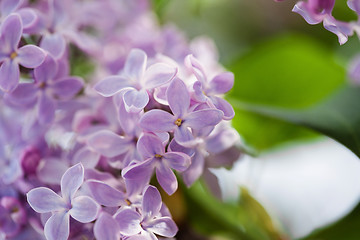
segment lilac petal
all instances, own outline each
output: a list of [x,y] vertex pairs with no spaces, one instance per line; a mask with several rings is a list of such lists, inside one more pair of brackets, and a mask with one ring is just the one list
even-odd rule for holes
[[17,86],[19,82],[20,74],[19,67],[16,61],[7,60],[5,61],[4,61],[0,67],[0,89],[5,92],[12,92]]
[[24,106],[35,101],[37,96],[36,94],[38,89],[37,88],[33,83],[22,83],[24,84],[19,84],[15,90],[12,93],[7,95],[8,99],[12,102]]
[[79,189],[83,182],[84,178],[84,169],[81,163],[78,163],[72,167],[67,170],[62,177],[61,182],[61,192],[63,197],[66,201],[71,202],[71,200],[74,196],[77,190]]
[[64,209],[68,207],[66,203],[63,198],[62,198],[57,194],[55,192],[48,188],[43,187],[39,187],[31,190],[27,193],[27,200],[29,204],[36,212],[41,213],[45,213],[54,211],[58,211],[62,209]]
[[56,98],[65,99],[70,99],[76,95],[82,88],[84,84],[83,80],[81,78],[77,77],[69,77],[67,78],[61,79],[54,82],[54,83],[51,87],[52,91]]
[[44,233],[47,240],[67,240],[69,236],[70,228],[69,216],[68,212],[57,212],[50,217],[46,223],[44,227]]
[[23,29],[23,28],[20,16],[17,14],[12,14],[7,17],[1,25],[1,37],[0,41],[2,46],[1,47],[2,51],[6,53],[10,54],[17,49],[19,43],[22,35]]
[[140,223],[141,219],[141,215],[139,213],[132,209],[124,209],[120,211],[114,216],[114,217],[118,224],[120,231],[123,235],[129,236],[137,234],[141,232],[142,230]]
[[158,181],[158,182],[164,190],[168,195],[172,195],[177,189],[178,187],[178,183],[175,175],[171,169],[163,164],[159,164],[156,169],[156,177]]
[[191,97],[195,98],[193,99],[199,102],[206,102],[207,98],[204,93],[203,91],[202,84],[200,81],[196,81],[193,86],[194,91],[194,95]]
[[36,22],[37,18],[38,19],[37,15],[33,9],[29,8],[23,8],[17,11],[17,12],[20,16],[23,24],[24,32],[27,28],[28,29],[33,26]]
[[3,0],[0,5],[1,13],[2,16],[6,16],[10,14],[20,7],[22,0]]
[[[237,131],[231,127],[226,125],[220,125],[219,131],[207,138],[206,143],[206,148],[210,153],[215,154],[221,153],[223,151],[227,149],[228,149],[236,144],[236,142],[240,140],[240,137]],[[218,129],[217,127],[216,130]]]
[[89,147],[93,149],[95,151],[106,157],[114,157],[124,153],[128,150],[129,146],[129,140],[114,133],[108,130],[101,130],[89,136],[87,143]]
[[47,94],[43,92],[40,96],[38,101],[38,118],[40,123],[43,124],[47,124],[52,122],[54,118],[55,114],[55,104],[53,100],[47,96]]
[[151,65],[146,71],[143,79],[144,85],[146,89],[152,89],[160,86],[165,84],[174,78],[177,73],[177,68],[171,66],[163,63],[156,63],[158,64]]
[[162,201],[160,193],[156,187],[152,186],[148,186],[145,191],[143,197],[142,203],[142,207],[143,213],[142,213],[144,221],[150,220],[151,219],[155,217],[160,211],[162,205]]
[[129,112],[134,112],[132,113],[140,112],[148,104],[149,100],[149,96],[146,90],[144,89],[143,89],[139,91],[133,88],[131,88],[124,93],[123,97],[126,109]]
[[114,218],[106,212],[102,212],[99,217],[96,221],[94,225],[94,234],[96,239],[111,240],[116,240],[120,239],[120,230],[118,225]]
[[93,180],[90,180],[86,182],[86,183],[94,199],[100,204],[109,207],[117,207],[121,205],[124,201],[125,197],[124,193],[121,192],[102,182]]
[[88,223],[96,219],[100,210],[101,206],[97,203],[91,198],[87,196],[81,196],[74,198],[71,203],[72,207],[69,212],[72,217],[76,220],[82,223]]
[[36,174],[40,181],[47,184],[58,184],[61,180],[62,175],[65,173],[68,168],[68,167],[67,163],[59,159],[48,158],[43,162],[37,170]]
[[150,176],[147,178],[129,179],[125,179],[124,178],[126,187],[127,195],[130,196],[134,196],[143,194],[144,186],[148,186],[148,184],[150,180]]
[[37,83],[48,82],[49,80],[53,80],[56,75],[56,74],[58,71],[58,65],[56,61],[49,55],[47,55],[44,60],[42,64],[39,67],[35,68],[34,73],[35,79]]
[[195,155],[194,154],[194,148],[189,148],[182,145],[181,145],[174,140],[176,139],[173,139],[170,143],[168,147],[168,151],[171,152],[181,152],[187,154],[189,156]]
[[40,47],[50,53],[51,56],[57,59],[61,58],[64,54],[66,47],[66,42],[63,36],[59,34],[55,33],[56,34],[46,34],[42,39],[40,45]]
[[317,24],[324,20],[324,16],[325,18],[324,14],[319,14],[308,8],[308,3],[300,1],[294,7],[292,11],[301,15],[307,23],[312,24]]
[[185,184],[189,187],[200,177],[203,172],[205,161],[204,157],[202,153],[198,151],[196,151],[194,156],[192,158],[192,162],[189,168],[182,174],[183,178]]
[[214,126],[220,122],[222,120],[223,116],[223,112],[219,110],[213,109],[204,109],[198,111],[192,112],[188,114],[184,123],[185,124],[193,129],[201,129],[205,127]]
[[234,82],[234,74],[230,72],[227,72],[216,75],[210,82],[210,86],[211,92],[215,93],[216,94],[223,94],[231,90],[233,86]]
[[215,107],[223,112],[223,119],[226,120],[231,120],[235,115],[234,109],[233,109],[232,105],[225,100],[225,99],[218,97],[212,96],[210,98]]
[[170,108],[175,116],[180,117],[184,116],[186,112],[187,112],[190,105],[190,96],[187,88],[185,84],[181,79],[175,78],[171,83],[168,88],[167,91],[167,98],[169,105]]
[[167,152],[166,154],[165,152],[163,159],[166,160],[167,164],[173,169],[180,172],[184,171],[188,168],[191,163],[191,158],[187,154],[178,152]]
[[73,159],[73,163],[82,163],[85,169],[91,168],[95,168],[98,163],[100,159],[101,155],[97,153],[92,151],[87,147],[83,147],[74,154]]
[[341,45],[347,42],[349,36],[353,34],[353,30],[350,24],[345,22],[337,21],[334,17],[330,16],[327,16],[323,21],[324,28],[333,33],[337,35],[338,37],[339,42]]
[[194,139],[194,137],[191,132],[186,126],[182,125],[182,126],[176,128],[174,132],[174,138],[179,144],[184,145],[184,143],[188,142],[192,142]]
[[157,109],[153,109],[143,115],[139,122],[140,125],[144,130],[152,132],[164,132],[171,131],[176,127],[175,123],[176,119],[176,117],[175,117],[169,113],[162,110]]
[[127,238],[125,239],[128,240],[158,240],[158,239],[153,233],[152,236],[149,232],[149,234],[143,235],[134,235]]
[[154,135],[146,134],[145,134],[138,140],[137,145],[137,149],[140,154],[143,158],[144,159],[152,158],[153,157],[157,154],[162,155],[165,153],[165,150],[163,145],[161,139]]
[[94,87],[95,91],[96,91],[101,95],[105,97],[109,97],[112,96],[122,90],[123,88],[127,87],[131,86],[130,85],[127,79],[124,78],[119,76],[110,76],[97,83]]
[[348,0],[347,3],[348,7],[354,11],[356,11],[359,16],[360,12],[360,1],[356,0]]
[[178,231],[178,227],[177,227],[175,222],[169,217],[162,217],[160,218],[154,219],[154,220],[147,224],[146,229],[147,230],[152,232],[158,235],[166,237],[174,237]]
[[129,54],[125,63],[124,70],[125,75],[128,77],[133,81],[135,82],[139,82],[141,78],[142,78],[145,71],[147,60],[147,56],[145,52],[139,49],[133,49]]
[[35,68],[41,65],[44,60],[46,56],[46,53],[40,48],[34,45],[26,45],[18,49],[17,55],[18,53],[17,60],[21,66],[22,65],[27,68]]
[[117,106],[118,104],[118,117],[120,124],[121,127],[126,134],[126,135],[130,136],[134,136],[137,130],[140,117],[140,113],[128,112],[126,109],[122,94],[119,94],[114,96],[114,103],[115,101]]
[[185,59],[185,64],[193,73],[197,79],[199,81],[203,84],[205,84],[207,80],[206,77],[205,73],[201,64],[193,55],[188,55]]
[[212,194],[220,200],[222,199],[222,192],[218,177],[214,174],[207,168],[206,168],[202,176],[205,182]]
[[152,174],[154,166],[154,159],[152,158],[150,158],[142,162],[131,165],[123,169],[122,174],[123,177],[127,179],[133,179],[146,178]]

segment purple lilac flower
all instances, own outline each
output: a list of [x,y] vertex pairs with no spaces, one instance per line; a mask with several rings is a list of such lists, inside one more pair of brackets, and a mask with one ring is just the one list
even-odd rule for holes
[[187,88],[183,81],[177,78],[175,78],[167,89],[167,98],[172,114],[162,110],[154,109],[144,114],[140,121],[140,125],[145,131],[156,132],[174,132],[174,138],[178,143],[183,144],[193,141],[194,139],[190,129],[202,129],[202,128],[214,126],[220,122],[223,117],[222,111],[215,109],[204,109],[197,111],[192,111],[190,107],[190,96]]
[[82,184],[84,177],[84,169],[81,164],[77,164],[66,171],[61,180],[61,197],[51,189],[43,187],[35,188],[28,192],[27,197],[28,202],[35,211],[39,213],[47,213],[52,212],[52,216],[47,221],[44,228],[44,234],[48,240],[66,240],[69,235],[70,221],[70,216],[79,222],[86,223],[96,220],[100,207],[93,199],[87,196],[74,196]]
[[234,110],[231,105],[225,100],[218,96],[224,94],[232,89],[234,81],[234,74],[230,72],[225,72],[217,75],[210,80],[208,78],[200,62],[195,58],[191,55],[188,55],[185,60],[185,64],[193,73],[196,77],[198,81],[195,82],[193,86],[194,92],[194,99],[199,102],[203,103],[206,102],[210,107],[215,108],[221,110],[224,114],[223,119],[228,120],[232,119],[235,114]]
[[148,67],[147,66],[147,57],[146,53],[139,49],[133,49],[129,54],[124,67],[123,73],[120,75],[111,76],[104,79],[94,86],[95,90],[100,94],[106,97],[112,96],[123,90],[123,98],[127,110],[129,111],[138,112],[144,108],[149,101],[148,91],[165,84],[173,79],[178,70],[164,63],[156,63]]
[[190,164],[190,157],[184,153],[176,152],[166,152],[162,142],[158,137],[154,135],[146,134],[139,139],[137,146],[138,150],[140,154],[144,160],[135,164],[131,165],[124,169],[123,168],[122,174],[125,179],[138,179],[147,178],[152,175],[155,168],[156,170],[156,176],[159,183],[164,190],[171,196],[177,189],[178,184],[175,175],[171,169],[174,169],[181,172],[185,171]]
[[27,219],[25,210],[17,198],[6,196],[7,197],[2,197],[0,200],[0,234],[3,233],[9,238],[15,236],[20,230],[22,226],[26,223]]
[[17,86],[19,82],[20,74],[19,68],[19,64],[27,68],[33,68],[37,67],[44,61],[46,53],[38,47],[33,45],[26,45],[20,48],[18,48],[19,43],[22,35],[23,29],[21,18],[16,14],[10,14],[1,25],[0,48],[0,63],[2,63],[0,70],[0,89],[6,92],[12,92]]
[[61,69],[58,70],[58,64],[49,54],[47,56],[42,64],[34,70],[34,75],[35,83],[24,83],[19,85],[8,97],[12,101],[19,104],[28,104],[32,102],[36,105],[38,121],[42,124],[46,124],[52,122],[55,116],[56,102],[60,100],[72,99],[81,89],[83,86],[83,82],[81,78],[77,77],[64,77],[57,79],[57,74]]
[[[348,23],[336,20],[332,15],[332,11],[335,4],[335,0],[310,0],[306,1],[300,1],[294,6],[293,11],[299,14],[310,24],[318,24],[323,22],[324,28],[331,32],[332,32],[338,36],[339,42],[340,44],[344,44],[353,33],[353,28],[350,23]],[[355,6],[354,5],[350,3],[351,6]]]
[[168,216],[161,216],[160,211],[162,207],[162,202],[161,197],[159,192],[156,188],[152,186],[148,186],[144,192],[142,203],[141,212],[139,212],[133,209],[125,208],[119,211],[114,217],[118,224],[120,231],[124,236],[133,237],[128,239],[158,239],[155,234],[166,237],[173,237],[177,234],[178,229],[174,221]]
[[38,19],[38,17],[34,10],[30,8],[26,7],[22,7],[22,5],[24,5],[25,0],[3,0],[0,5],[0,16],[3,21],[6,17],[12,13],[17,13],[20,17],[22,21],[24,30],[26,33],[26,30],[30,28],[35,24]]

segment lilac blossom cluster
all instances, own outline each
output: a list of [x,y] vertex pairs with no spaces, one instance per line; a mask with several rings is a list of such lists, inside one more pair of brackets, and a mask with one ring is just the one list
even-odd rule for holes
[[[155,184],[170,196],[178,190],[178,176],[189,187],[202,176],[216,196],[221,193],[217,179],[210,169],[220,167],[230,167],[241,155],[236,145],[240,138],[229,122],[234,116],[234,109],[222,96],[233,87],[234,75],[224,70],[219,63],[215,47],[211,40],[204,37],[196,38],[190,44],[174,26],[159,26],[146,0],[88,0],[0,0],[0,239],[41,239],[54,240],[77,239],[126,240],[172,238],[177,234],[178,229]],[[91,65],[91,71],[81,78],[73,74],[75,67],[85,63]]]

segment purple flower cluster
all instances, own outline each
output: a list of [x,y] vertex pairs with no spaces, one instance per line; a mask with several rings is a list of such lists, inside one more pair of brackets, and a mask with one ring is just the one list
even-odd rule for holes
[[[353,35],[354,31],[359,37],[360,33],[360,19],[355,22],[348,22],[340,21],[336,19],[332,16],[332,12],[335,5],[335,0],[309,0],[305,1],[300,1],[294,6],[293,11],[299,14],[310,24],[318,24],[322,22],[324,26],[324,28],[338,36],[339,42],[341,45],[347,42],[349,36]],[[360,0],[348,0],[347,3],[348,7],[352,10],[360,17]],[[283,0],[274,0],[277,1],[285,1]]]
[[[211,168],[229,167],[239,158],[240,152],[236,146],[240,138],[229,122],[234,116],[234,108],[222,97],[233,87],[234,75],[224,70],[218,62],[217,54],[212,42],[206,38],[198,38],[189,44],[179,31],[172,26],[159,26],[149,8],[148,0],[91,0],[87,1],[65,0],[0,0],[0,235],[0,239],[44,239],[53,240],[80,239],[125,240],[171,238],[175,236],[178,229],[161,197],[159,189],[149,184],[154,175],[157,181],[151,182],[164,190],[165,194],[172,195],[178,188],[178,178],[182,179],[188,187],[202,176],[209,184],[215,195],[220,194],[216,176],[211,172]],[[75,69],[82,69],[83,78],[74,75]],[[90,65],[90,70],[81,67]]]

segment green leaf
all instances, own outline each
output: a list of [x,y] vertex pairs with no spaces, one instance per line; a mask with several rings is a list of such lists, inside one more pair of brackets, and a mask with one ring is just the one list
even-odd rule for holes
[[360,203],[351,213],[337,222],[331,225],[321,229],[317,230],[308,236],[302,239],[305,240],[337,240],[341,239],[352,240],[356,240],[360,239],[360,234],[359,230],[360,222]]
[[279,119],[307,127],[324,134],[336,140],[346,146],[358,156],[360,157],[360,88],[347,86],[340,89],[337,93],[320,103],[307,109],[295,110],[245,103],[234,100],[235,104],[240,108],[245,109],[248,111],[255,112],[264,116],[269,116],[273,118]]
[[329,50],[314,40],[305,36],[292,34],[276,38],[256,46],[247,54],[228,66],[235,75],[235,85],[233,90],[229,93],[228,98],[235,108],[236,115],[233,121],[234,126],[244,138],[247,143],[259,150],[270,148],[291,140],[305,140],[319,136],[304,127],[294,125],[281,118],[272,118],[266,115],[261,116],[255,111],[251,112],[238,106],[237,101],[267,106],[294,109],[302,109],[315,104],[328,96],[344,84],[345,72],[344,68],[337,64],[334,57]]
[[210,193],[198,182],[188,189],[185,186],[183,189],[188,210],[187,212],[189,220],[192,225],[196,230],[205,235],[212,236],[216,235],[225,237],[230,239],[243,240],[262,240],[281,239],[280,235],[275,229],[271,219],[262,206],[253,198],[249,194],[246,189],[242,188],[240,199],[237,203],[224,203],[217,199]]

